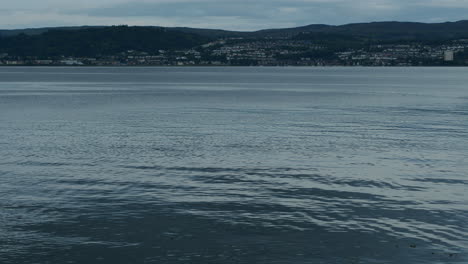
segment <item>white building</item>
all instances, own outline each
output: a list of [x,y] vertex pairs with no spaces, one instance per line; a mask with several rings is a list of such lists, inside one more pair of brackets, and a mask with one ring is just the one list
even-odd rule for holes
[[66,60],[61,60],[61,63],[67,65],[82,65],[84,64],[80,61],[73,59],[64,59]]
[[444,53],[444,61],[453,61],[454,59],[454,52],[451,50],[446,50]]

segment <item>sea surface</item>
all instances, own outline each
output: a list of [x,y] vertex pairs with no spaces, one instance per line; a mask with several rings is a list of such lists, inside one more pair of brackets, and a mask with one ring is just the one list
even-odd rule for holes
[[150,263],[167,264],[178,263],[223,264],[236,263],[269,264],[322,263],[326,264],[393,263],[399,264],[468,263],[468,68],[266,68],[179,67],[175,68],[0,67],[0,264],[41,263],[103,263],[114,264]]

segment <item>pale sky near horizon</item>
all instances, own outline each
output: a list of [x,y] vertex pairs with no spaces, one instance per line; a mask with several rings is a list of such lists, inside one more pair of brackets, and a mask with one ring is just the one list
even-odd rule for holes
[[313,24],[330,24],[334,25],[359,22],[384,21],[398,21],[441,22],[468,19],[468,0],[255,0],[106,0],[0,0],[0,29],[34,28],[38,27],[92,25],[118,25],[122,24],[133,25],[180,26],[236,30],[254,30],[272,28],[292,27]]

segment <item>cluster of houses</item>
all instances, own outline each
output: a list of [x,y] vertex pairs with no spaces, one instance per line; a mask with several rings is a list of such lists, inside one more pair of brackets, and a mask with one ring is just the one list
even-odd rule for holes
[[[374,45],[365,49],[351,49],[344,51],[334,52],[333,56],[317,56],[317,51],[326,51],[328,47],[320,46],[308,41],[279,40],[267,42],[258,41],[254,42],[228,45],[225,45],[212,50],[212,56],[217,57],[224,56],[226,64],[230,64],[234,61],[239,60],[249,61],[253,64],[258,65],[292,65],[315,66],[332,65],[355,66],[363,65],[368,66],[403,66],[426,65],[445,65],[454,62],[457,57],[468,50],[468,41],[462,40],[453,43],[449,45],[442,45],[400,44]],[[465,65],[468,65],[468,61],[464,61]]]
[[[466,43],[458,43],[451,45],[442,45],[438,46],[420,45],[416,44],[412,45],[377,45],[372,47],[368,50],[356,50],[341,52],[337,53],[338,58],[347,65],[359,65],[382,66],[389,66],[394,65],[399,66],[428,65],[442,63],[450,63],[454,61],[457,56],[465,52],[468,48],[468,42]],[[468,61],[464,63],[468,65]]]
[[[373,45],[365,49],[351,49],[332,53],[325,56],[319,56],[320,52],[327,51],[327,47],[315,44],[309,40],[274,39],[250,40],[235,38],[237,39],[219,40],[192,49],[171,51],[157,50],[151,53],[132,50],[109,56],[71,58],[62,56],[51,58],[23,57],[10,56],[6,53],[0,54],[0,65],[43,65],[82,66],[86,65],[93,66],[177,66],[204,65],[252,65],[275,66],[293,65],[302,66],[322,66],[333,65],[356,66],[400,66],[449,64],[454,61],[468,50],[468,40],[460,40],[442,45],[398,44]],[[464,65],[468,65],[468,61],[464,61]]]
[[[232,43],[227,43],[210,51],[213,57],[221,57],[226,64],[231,65],[241,64],[262,65],[266,66],[273,65],[295,64],[300,62],[294,62],[281,57],[297,57],[296,55],[313,50],[324,49],[310,41],[277,39],[267,39],[269,40],[243,41],[235,41]],[[297,61],[297,58],[292,59]]]

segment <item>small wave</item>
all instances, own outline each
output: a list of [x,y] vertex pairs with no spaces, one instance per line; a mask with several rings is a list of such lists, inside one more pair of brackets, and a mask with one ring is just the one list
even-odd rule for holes
[[162,170],[175,171],[198,172],[215,173],[230,172],[241,173],[258,172],[262,172],[266,171],[271,172],[291,171],[298,170],[297,168],[263,168],[243,168],[209,167],[168,167],[155,165],[153,166],[146,166],[120,166],[127,169],[150,170]]
[[51,166],[55,167],[62,166],[67,166],[76,165],[72,163],[56,162],[49,162],[31,161],[23,161],[25,162],[20,162],[16,163],[17,165],[26,166],[41,166],[46,167]]
[[419,182],[440,183],[443,184],[455,184],[468,185],[468,180],[455,179],[437,178],[414,178],[408,180]]

